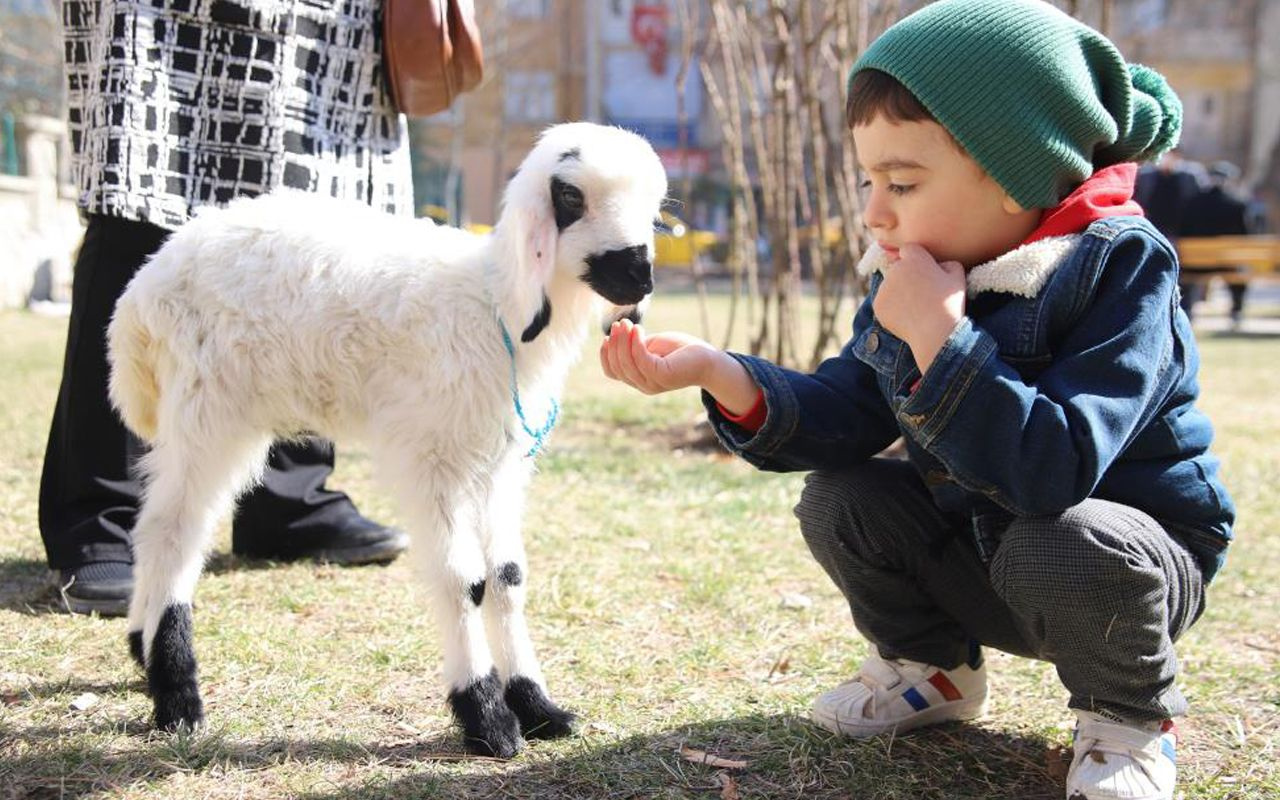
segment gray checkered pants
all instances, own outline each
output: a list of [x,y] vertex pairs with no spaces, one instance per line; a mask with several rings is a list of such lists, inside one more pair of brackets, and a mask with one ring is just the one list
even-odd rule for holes
[[1186,701],[1175,684],[1177,664],[1173,643],[1197,619],[1204,607],[1203,577],[1192,554],[1150,516],[1131,507],[1090,498],[1057,516],[1015,518],[1003,533],[990,565],[979,559],[966,518],[941,513],[910,463],[877,459],[846,471],[811,473],[795,512],[812,553],[847,598],[856,628],[888,658],[901,657],[951,669],[968,659],[972,642],[1053,663],[1075,709],[1105,709],[1137,722],[1185,714]]

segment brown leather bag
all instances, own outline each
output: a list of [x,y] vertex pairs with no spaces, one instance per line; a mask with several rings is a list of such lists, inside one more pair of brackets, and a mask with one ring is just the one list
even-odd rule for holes
[[427,116],[447,109],[459,93],[473,89],[483,78],[483,53],[472,0],[383,0],[384,64],[393,104],[401,112],[411,116]]

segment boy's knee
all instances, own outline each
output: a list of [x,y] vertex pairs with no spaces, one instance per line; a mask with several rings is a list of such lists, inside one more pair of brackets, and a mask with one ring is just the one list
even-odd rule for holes
[[869,517],[874,509],[901,490],[897,470],[909,465],[896,462],[885,463],[875,460],[838,471],[815,471],[807,475],[800,499],[794,509],[802,534],[815,554],[839,541],[842,546],[859,553],[878,553],[885,549],[887,543],[871,541],[875,536],[892,535]]
[[793,510],[807,538],[811,531],[824,530],[834,526],[845,528],[860,527],[861,510],[875,497],[878,483],[874,469],[866,465],[859,465],[850,469],[839,471],[817,470],[806,475],[800,499]]
[[1134,509],[1103,501],[1089,500],[1052,517],[1029,517],[1015,520],[1004,533],[991,564],[992,587],[1009,603],[1039,605],[1046,603],[1068,607],[1073,603],[1088,603],[1090,599],[1113,598],[1145,591],[1152,575],[1159,573],[1142,543],[1158,525],[1148,516]]
[[806,475],[800,498],[793,510],[803,536],[812,549],[816,547],[829,547],[834,540],[841,537],[839,532],[847,531],[855,517],[854,505],[838,473],[823,471],[815,471]]

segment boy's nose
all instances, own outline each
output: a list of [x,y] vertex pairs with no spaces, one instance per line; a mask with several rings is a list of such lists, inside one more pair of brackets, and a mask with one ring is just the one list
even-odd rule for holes
[[892,223],[892,216],[883,198],[881,193],[873,190],[868,196],[864,210],[864,222],[870,229],[881,229],[890,227]]

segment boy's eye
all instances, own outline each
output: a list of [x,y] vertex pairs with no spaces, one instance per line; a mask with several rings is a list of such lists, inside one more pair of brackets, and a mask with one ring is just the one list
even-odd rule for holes
[[[914,185],[888,183],[885,188],[889,193],[896,195],[904,195],[915,189]],[[873,185],[871,180],[865,179],[858,184],[858,189],[862,191],[864,194],[870,191]]]

